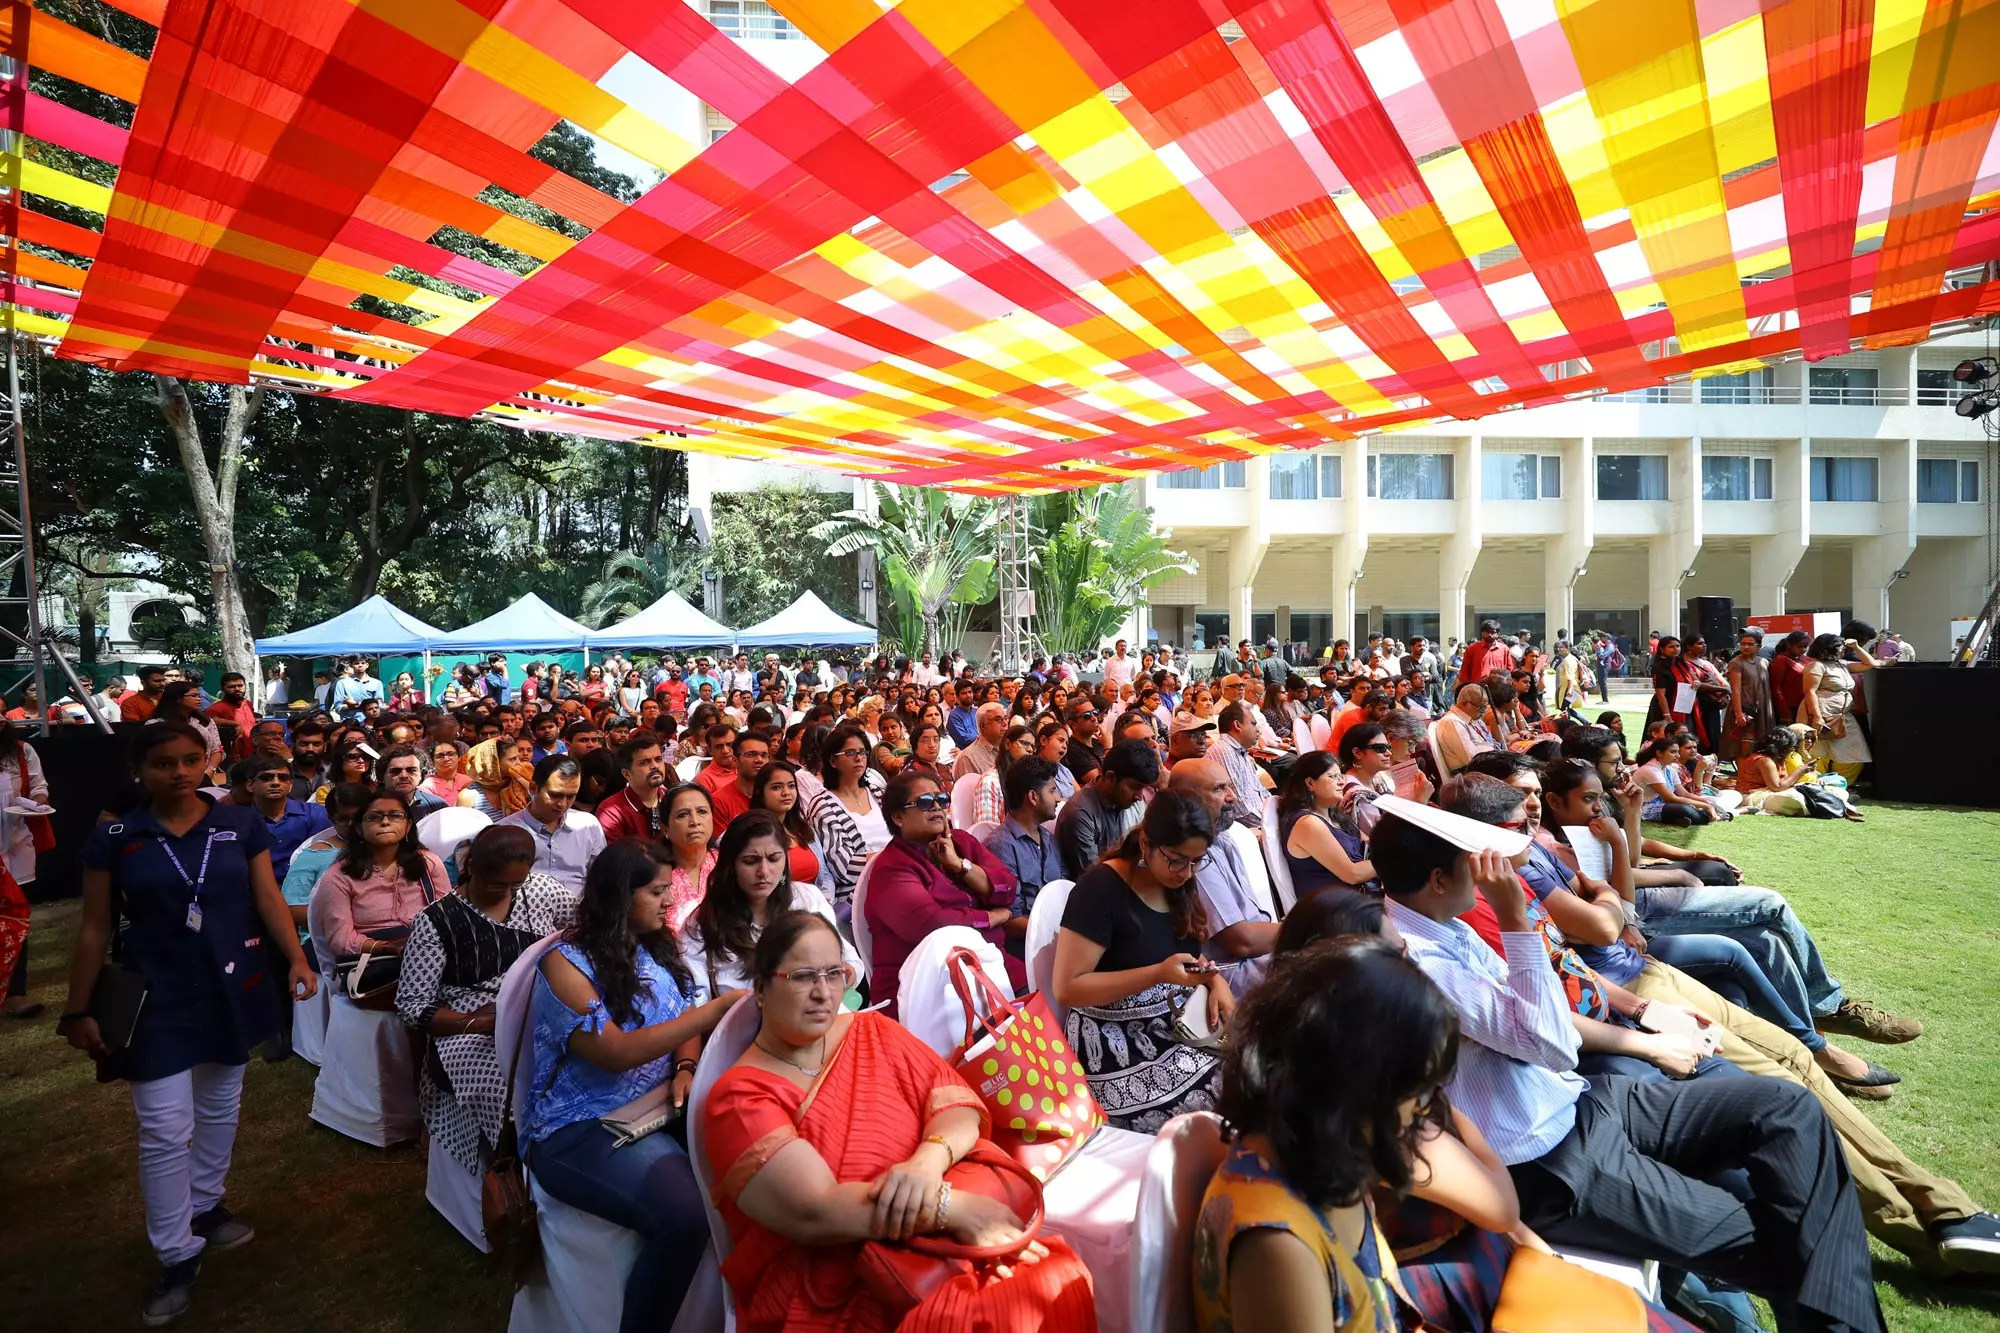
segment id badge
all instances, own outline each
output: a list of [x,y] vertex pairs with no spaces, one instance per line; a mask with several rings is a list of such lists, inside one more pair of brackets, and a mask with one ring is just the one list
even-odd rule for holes
[[187,928],[191,931],[199,933],[202,927],[203,917],[202,910],[198,902],[190,903],[187,913],[186,920]]

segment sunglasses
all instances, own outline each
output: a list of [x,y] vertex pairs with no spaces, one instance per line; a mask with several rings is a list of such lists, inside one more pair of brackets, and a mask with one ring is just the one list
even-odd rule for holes
[[909,807],[927,814],[949,809],[950,795],[940,792],[920,795],[912,798]]
[[1392,746],[1386,742],[1374,742],[1356,748],[1382,754],[1388,754],[1392,752]]

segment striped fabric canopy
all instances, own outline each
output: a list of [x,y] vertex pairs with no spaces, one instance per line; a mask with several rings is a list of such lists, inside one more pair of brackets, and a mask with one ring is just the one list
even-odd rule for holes
[[[682,0],[108,0],[159,29],[148,60],[20,2],[0,9],[11,54],[4,279],[16,326],[98,365],[238,383],[253,375],[363,401],[994,493],[1093,483],[1755,364],[1905,343],[2000,308],[2000,284],[1947,278],[2000,255],[1994,122],[2000,103],[2000,0],[773,0],[824,58],[788,83]],[[665,178],[630,206],[548,166],[527,151],[562,119],[656,166]],[[701,147],[598,85],[636,64],[734,125]],[[32,91],[19,62],[133,105],[129,131]],[[501,207],[491,185],[579,224],[582,240]],[[525,276],[451,248],[469,234],[537,265]],[[369,296],[406,317],[357,310]]]

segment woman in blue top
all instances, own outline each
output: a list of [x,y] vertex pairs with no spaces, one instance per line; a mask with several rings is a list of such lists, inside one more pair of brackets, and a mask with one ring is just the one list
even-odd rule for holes
[[[278,982],[269,974],[263,942],[267,931],[287,965],[292,996],[309,999],[317,987],[270,866],[268,830],[256,809],[218,803],[201,792],[209,752],[204,738],[183,723],[150,723],[139,733],[133,763],[146,800],[117,821],[98,825],[82,850],[84,911],[60,1033],[99,1063],[99,1079],[129,1079],[139,1126],[140,1179],[149,1238],[165,1269],[142,1309],[146,1326],[161,1326],[187,1311],[203,1248],[230,1249],[249,1241],[255,1233],[222,1205],[249,1051],[278,1030]],[[88,1009],[120,916],[117,968],[144,977],[150,988],[129,1045],[113,1050]]]
[[730,992],[703,1003],[666,921],[673,863],[664,847],[628,838],[607,846],[587,871],[574,926],[542,961],[533,1000],[534,1087],[541,1090],[527,1124],[528,1164],[541,1188],[561,1201],[641,1233],[645,1243],[627,1279],[621,1327],[627,1333],[670,1327],[709,1240],[706,1214],[687,1154],[672,1132],[657,1132],[621,1148],[598,1120],[671,1081],[674,1104],[684,1104],[702,1041],[745,991]]

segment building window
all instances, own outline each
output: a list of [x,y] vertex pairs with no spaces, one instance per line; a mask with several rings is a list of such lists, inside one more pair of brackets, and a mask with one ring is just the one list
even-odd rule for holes
[[1751,460],[1745,456],[1716,456],[1704,455],[1702,462],[1703,474],[1703,500],[1708,501],[1748,501],[1751,497]]
[[1771,372],[1767,369],[1706,377],[1698,382],[1700,402],[1707,404],[1757,404],[1770,402]]
[[1919,405],[1945,405],[1955,402],[1963,393],[1963,387],[1954,379],[1952,371],[1947,369],[1918,369],[1917,374],[1917,401]]
[[1809,401],[1814,404],[1871,405],[1876,402],[1879,372],[1872,368],[1851,368],[1817,366],[1809,368]]
[[1974,461],[1963,461],[1960,466],[1961,483],[1960,498],[1964,502],[1977,502],[1980,498],[1979,475],[1979,464]]
[[1878,459],[1863,457],[1821,457],[1810,459],[1810,498],[1815,501],[1846,502],[1873,502],[1878,499],[1879,469]]
[[1337,499],[1343,496],[1343,483],[1342,479],[1343,459],[1340,454],[1321,454],[1319,458],[1319,490],[1322,499]]
[[1959,481],[1957,460],[1920,458],[1917,463],[1917,499],[1919,503],[1957,503],[1959,498]]
[[1368,495],[1386,500],[1448,500],[1454,498],[1453,454],[1374,454],[1370,453],[1367,464]]
[[708,13],[714,26],[725,35],[737,39],[798,40],[802,34],[764,0],[708,0]]
[[1542,455],[1540,461],[1541,497],[1545,499],[1558,499],[1561,495],[1562,458],[1558,455]]
[[1664,501],[1668,499],[1668,459],[1663,455],[1600,455],[1597,459],[1597,495],[1600,500]]
[[1758,500],[1770,500],[1774,498],[1774,483],[1773,460],[1765,457],[1752,458],[1752,498]]
[[1538,498],[1538,458],[1531,454],[1485,453],[1482,457],[1482,498],[1488,500],[1533,500]]
[[1206,468],[1158,473],[1157,484],[1161,489],[1190,490],[1244,489],[1247,485],[1245,465],[1241,460],[1210,465]]
[[1313,500],[1318,498],[1317,479],[1318,470],[1316,457],[1310,454],[1282,453],[1272,455],[1269,460],[1269,497],[1275,500]]

